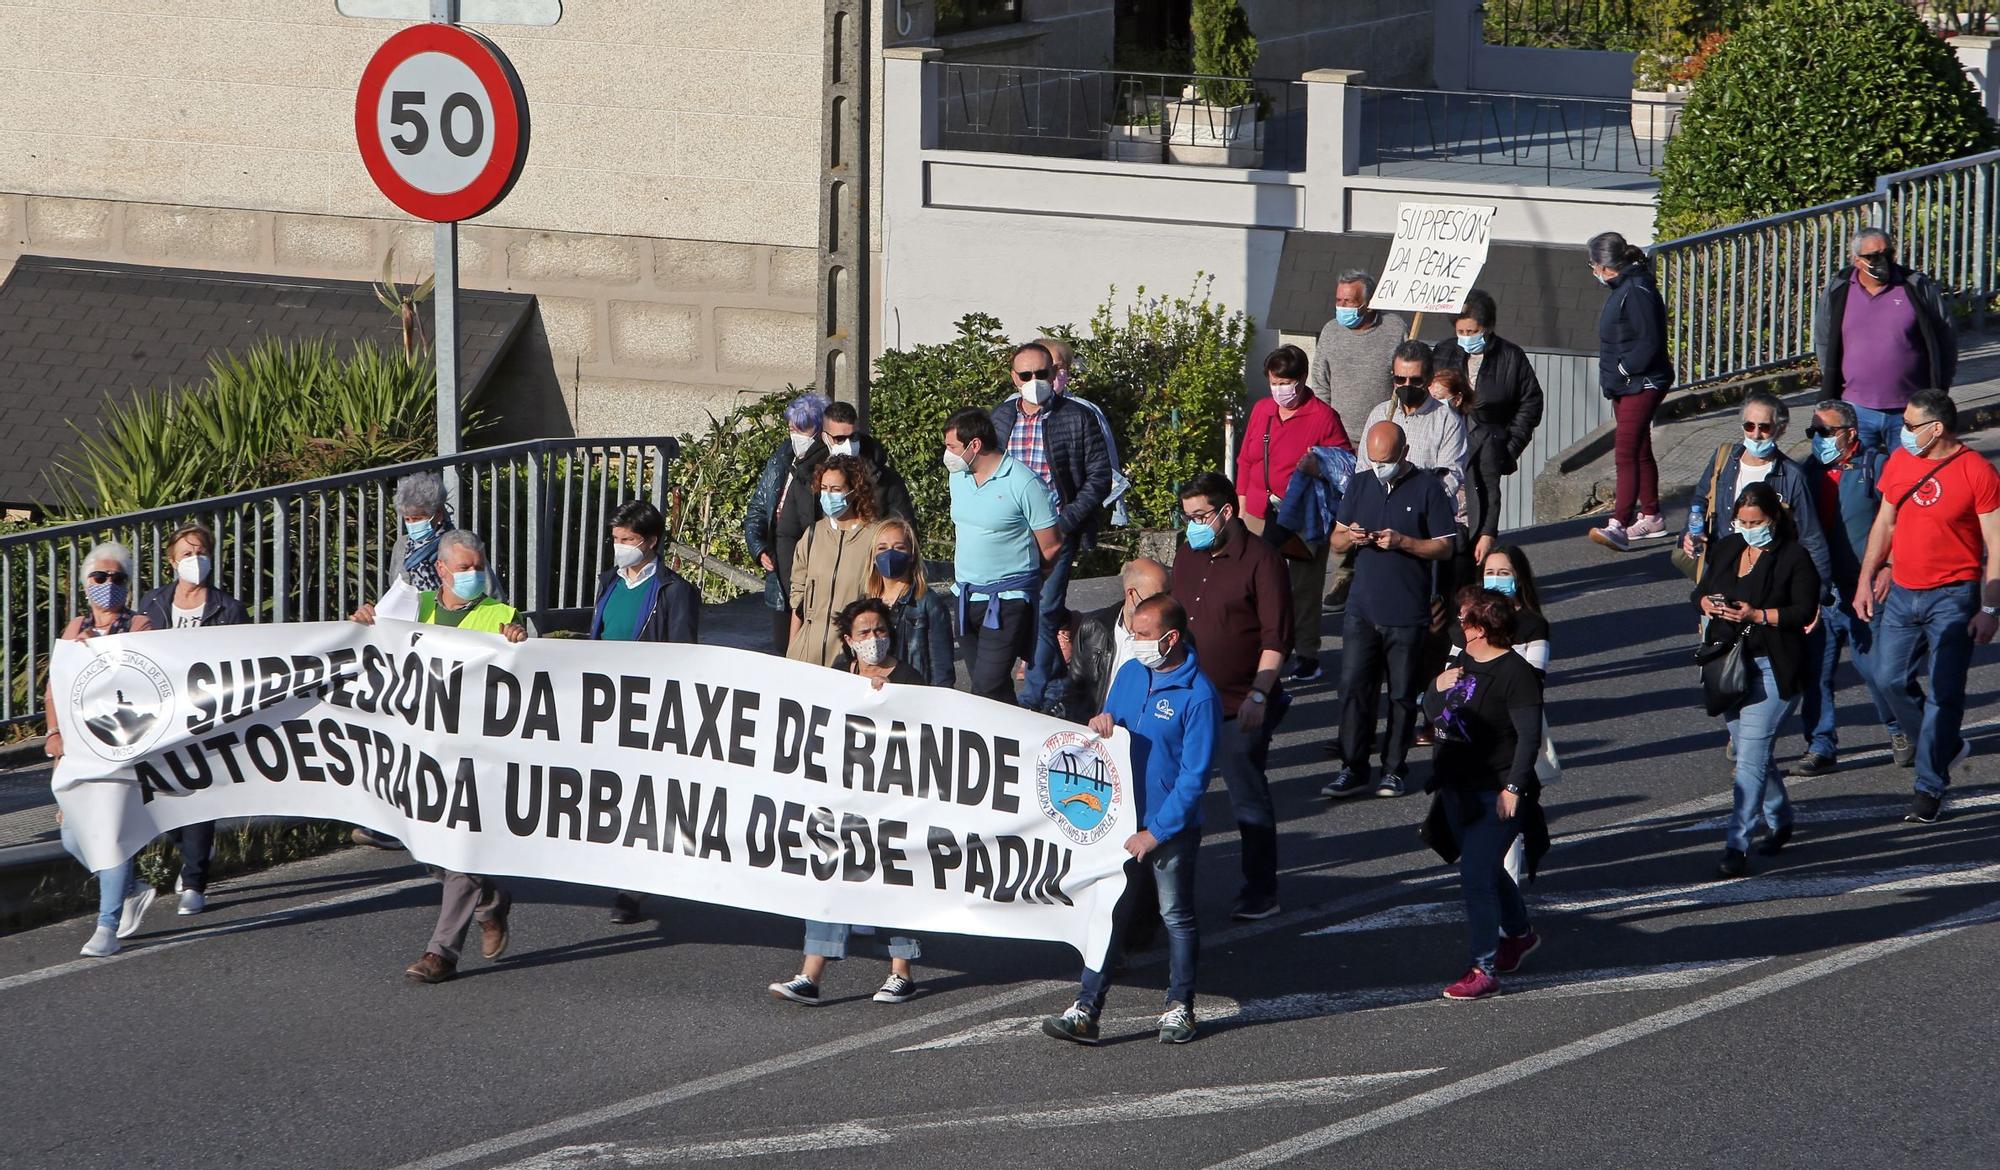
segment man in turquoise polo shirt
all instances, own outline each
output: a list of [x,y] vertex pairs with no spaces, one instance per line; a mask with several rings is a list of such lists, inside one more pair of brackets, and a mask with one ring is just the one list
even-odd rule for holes
[[970,675],[972,693],[1010,704],[1016,701],[1013,679],[1014,663],[1031,655],[1043,567],[1061,551],[1062,541],[1048,487],[1032,470],[1006,454],[988,412],[975,408],[959,411],[946,423],[943,459],[950,472],[951,512],[956,534],[954,561],[962,655]]

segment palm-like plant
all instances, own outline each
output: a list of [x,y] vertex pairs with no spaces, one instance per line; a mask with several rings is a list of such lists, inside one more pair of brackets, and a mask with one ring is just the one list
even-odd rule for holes
[[423,332],[421,316],[418,306],[431,296],[435,286],[435,273],[406,288],[398,285],[394,278],[394,265],[395,253],[392,247],[386,255],[382,278],[373,288],[379,302],[397,318],[401,330],[403,347],[406,356],[412,355],[428,344]]

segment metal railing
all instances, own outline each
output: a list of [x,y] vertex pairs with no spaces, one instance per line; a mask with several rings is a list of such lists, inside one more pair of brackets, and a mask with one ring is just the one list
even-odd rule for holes
[[1541,170],[1546,185],[1580,171],[1650,180],[1679,124],[1680,104],[1524,94],[1382,88],[1356,87],[1361,97],[1361,164],[1380,174],[1435,164]]
[[1656,27],[1671,18],[1661,10],[1660,0],[1487,0],[1483,7],[1483,36],[1487,44],[1542,48],[1635,51],[1653,42]]
[[1736,379],[1802,362],[1811,357],[1813,319],[1818,296],[1834,273],[1851,263],[1852,235],[1863,226],[1882,227],[1897,239],[1900,262],[1933,277],[1951,298],[1980,304],[2000,292],[2000,199],[2000,150],[1879,178],[1875,192],[1658,244],[1649,250],[1667,307],[1670,343],[1680,386],[1695,386]]
[[939,143],[943,148],[1058,157],[1096,157],[1114,161],[1179,162],[1298,171],[1304,167],[1305,100],[1302,84],[1294,80],[1215,77],[1200,75],[1071,69],[941,61],[925,65],[935,75],[926,91],[935,95]]
[[440,471],[456,488],[455,523],[484,537],[497,593],[536,618],[594,605],[597,575],[610,564],[608,524],[619,505],[643,497],[666,510],[667,468],[680,451],[672,437],[637,437],[527,442],[0,536],[0,663],[7,685],[0,688],[0,727],[41,717],[48,651],[72,616],[85,610],[79,573],[90,550],[99,540],[118,540],[134,554],[133,598],[175,576],[166,556],[171,533],[183,523],[200,522],[216,534],[212,583],[238,597],[259,622],[336,620],[382,595],[402,567],[390,561],[401,529],[392,498],[396,479],[413,472]]

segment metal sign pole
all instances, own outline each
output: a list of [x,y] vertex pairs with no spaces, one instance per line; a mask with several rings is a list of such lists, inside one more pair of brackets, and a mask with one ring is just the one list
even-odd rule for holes
[[[454,221],[434,225],[434,340],[436,367],[438,454],[442,457],[456,455],[460,451],[461,427],[459,397],[457,322],[458,308],[458,224]],[[458,0],[430,0],[432,22],[456,25]],[[449,506],[457,504],[457,477],[453,468],[446,467],[441,474]],[[454,505],[453,516],[459,516]]]

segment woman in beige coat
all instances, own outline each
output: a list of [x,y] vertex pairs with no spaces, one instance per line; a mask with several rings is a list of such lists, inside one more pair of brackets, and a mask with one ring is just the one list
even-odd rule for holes
[[867,574],[874,552],[877,500],[873,481],[864,463],[852,455],[831,456],[815,470],[813,485],[822,516],[798,542],[789,586],[793,628],[786,657],[828,667],[843,648],[833,620],[846,606],[867,595]]

